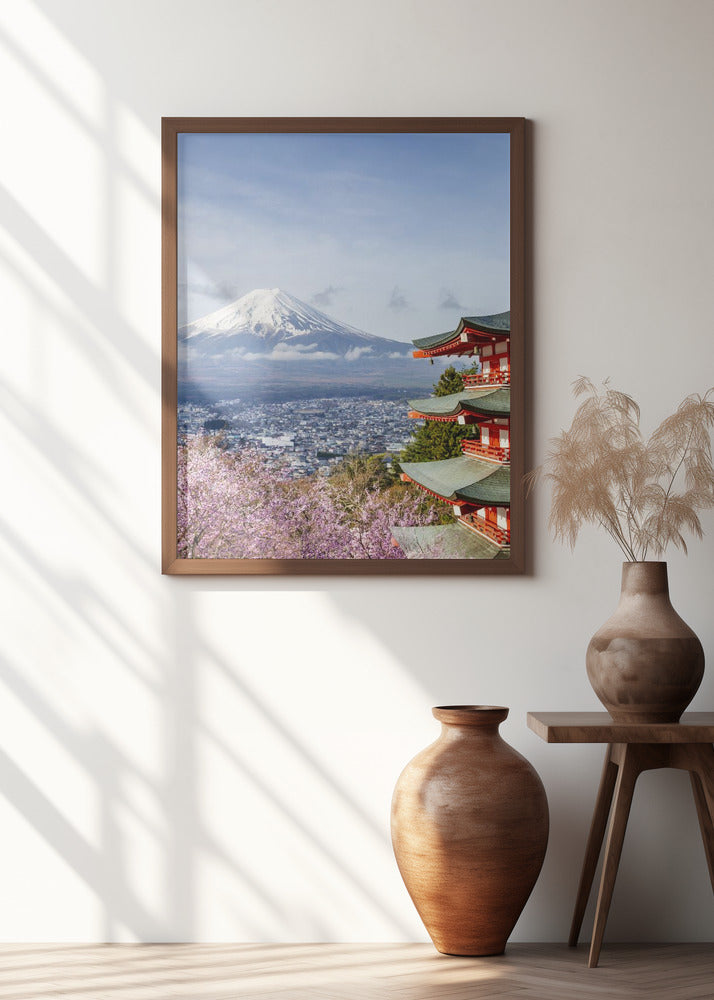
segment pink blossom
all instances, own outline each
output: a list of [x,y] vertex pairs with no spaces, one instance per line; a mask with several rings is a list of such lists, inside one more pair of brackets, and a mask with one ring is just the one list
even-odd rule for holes
[[232,452],[221,449],[213,437],[191,436],[178,452],[178,552],[183,558],[352,559],[386,559],[405,558],[403,551],[392,544],[392,526],[429,524],[435,520],[434,508],[424,505],[423,496],[411,486],[393,487],[389,490],[338,488],[328,479],[314,477],[298,480],[287,479],[254,450]]

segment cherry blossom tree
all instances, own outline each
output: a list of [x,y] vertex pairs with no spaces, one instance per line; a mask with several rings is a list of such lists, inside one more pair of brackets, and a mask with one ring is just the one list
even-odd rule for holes
[[392,543],[391,528],[397,526],[430,524],[438,518],[435,509],[411,486],[366,489],[316,476],[293,481],[254,450],[235,452],[222,449],[214,437],[192,436],[178,450],[178,551],[183,558],[353,559],[366,558],[384,559],[405,558],[403,551]]

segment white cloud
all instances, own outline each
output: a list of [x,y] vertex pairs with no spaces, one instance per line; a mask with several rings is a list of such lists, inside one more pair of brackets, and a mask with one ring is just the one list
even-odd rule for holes
[[[274,347],[272,351],[265,353],[248,351],[243,347],[238,347],[217,353],[211,353],[209,360],[200,348],[195,348],[189,344],[183,347],[181,354],[183,363],[199,365],[207,360],[214,362],[288,361],[292,362],[309,361],[332,361],[339,360],[344,356],[331,352],[318,350],[316,344],[289,344],[282,342]],[[356,360],[360,353],[371,350],[371,348],[359,348],[347,353],[347,360]]]
[[345,360],[350,361],[358,360],[362,355],[372,353],[372,349],[369,345],[365,347],[352,347],[345,355]]
[[[322,352],[314,350],[307,351],[299,349],[299,346],[290,347],[283,345],[279,345],[267,356],[270,360],[281,361],[302,361],[325,360],[339,360],[340,355],[330,352]],[[265,359],[266,355],[260,355],[252,356],[246,355],[246,359],[259,358]]]

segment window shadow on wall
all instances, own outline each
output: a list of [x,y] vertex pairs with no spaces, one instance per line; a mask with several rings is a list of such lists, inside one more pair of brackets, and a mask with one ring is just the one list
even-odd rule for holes
[[[197,585],[159,577],[157,471],[142,464],[157,457],[160,371],[158,312],[140,324],[129,319],[118,272],[133,257],[126,233],[159,232],[159,192],[124,156],[119,126],[130,115],[148,132],[159,178],[158,120],[147,121],[103,68],[99,50],[66,35],[53,5],[27,3],[27,30],[0,26],[0,48],[39,98],[54,123],[66,121],[90,146],[97,165],[99,201],[91,193],[75,211],[95,214],[102,226],[101,278],[93,280],[52,233],[31,200],[0,184],[1,268],[27,307],[26,335],[35,366],[24,382],[9,372],[0,385],[0,412],[28,491],[44,489],[42,522],[32,512],[0,523],[0,542],[18,606],[37,630],[62,640],[62,678],[51,655],[42,663],[6,637],[1,640],[0,680],[7,703],[28,719],[90,788],[91,820],[74,814],[76,799],[52,781],[52,760],[43,768],[22,735],[0,741],[0,793],[93,895],[104,916],[96,933],[110,940],[128,936],[144,940],[194,940],[201,932],[199,883],[206,865],[227,872],[226,903],[243,935],[268,940],[289,927],[285,901],[241,848],[241,800],[235,802],[235,841],[217,838],[205,804],[205,757],[212,754],[277,817],[291,837],[310,843],[323,869],[400,936],[408,932],[382,892],[360,874],[315,815],[296,809],[285,792],[257,769],[247,741],[218,733],[205,713],[201,695],[207,677],[217,677],[322,790],[322,794],[352,816],[363,837],[384,849],[384,830],[341,784],[339,769],[317,758],[298,733],[277,717],[245,680],[255,665],[221,655],[195,612]],[[89,440],[54,417],[57,395],[82,393],[84,375],[64,364],[61,377],[51,361],[59,346],[76,358],[114,415],[113,431],[138,443],[141,453],[122,457],[108,472],[105,453],[118,442]],[[42,57],[34,27],[69,62],[75,57],[96,87],[96,114],[90,115],[53,76],[53,58]],[[73,683],[79,687],[92,657],[123,698],[116,707],[95,688],[68,708]],[[156,532],[127,518],[139,490],[156,497]],[[303,901],[302,920],[320,937],[328,935],[318,894]],[[121,214],[127,190],[140,206],[145,228],[128,229]],[[59,557],[49,543],[53,534],[73,532],[80,550]],[[136,864],[134,843],[155,865],[146,881],[159,883],[158,892],[147,892]],[[150,283],[158,303],[159,242]],[[48,184],[53,183],[51,150],[47,162]]]

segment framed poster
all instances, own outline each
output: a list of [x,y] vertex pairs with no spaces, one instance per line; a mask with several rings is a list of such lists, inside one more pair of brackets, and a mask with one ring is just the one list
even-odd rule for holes
[[524,119],[171,119],[162,122],[163,332],[163,572],[172,574],[463,573],[523,572],[525,178]]

